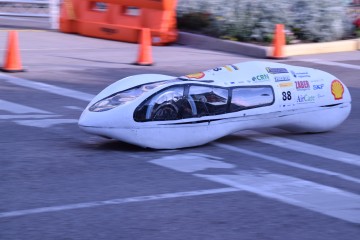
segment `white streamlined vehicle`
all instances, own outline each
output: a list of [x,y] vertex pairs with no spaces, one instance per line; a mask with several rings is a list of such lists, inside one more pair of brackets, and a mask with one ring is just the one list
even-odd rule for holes
[[156,74],[144,74],[127,77],[116,82],[106,88],[93,99],[81,115],[79,122],[80,128],[89,133],[111,138],[145,147],[160,149],[172,149],[196,146],[204,144],[240,130],[268,127],[275,127],[296,132],[322,132],[330,130],[341,124],[349,115],[351,108],[351,96],[346,86],[334,76],[326,72],[314,69],[269,62],[252,61],[225,66],[206,71],[179,77]]

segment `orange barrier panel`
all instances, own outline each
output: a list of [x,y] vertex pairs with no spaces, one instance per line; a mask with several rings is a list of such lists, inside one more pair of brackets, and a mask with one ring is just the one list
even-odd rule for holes
[[164,45],[176,41],[177,37],[176,20],[176,10],[177,0],[101,0],[97,1],[91,0],[64,0],[61,7],[60,20],[60,31],[68,33],[76,33],[87,36],[137,43],[141,33],[141,29],[149,27],[151,34],[152,45]]

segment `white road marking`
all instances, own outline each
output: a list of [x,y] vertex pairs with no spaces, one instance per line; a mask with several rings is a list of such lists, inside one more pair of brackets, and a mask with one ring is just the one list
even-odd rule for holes
[[200,171],[210,168],[235,168],[235,165],[223,162],[218,160],[213,160],[222,158],[214,157],[209,155],[196,153],[187,153],[189,154],[174,155],[152,160],[150,162],[160,166],[163,166],[177,171],[189,173],[193,172]]
[[53,212],[69,210],[88,208],[110,205],[116,205],[135,202],[141,202],[157,200],[165,199],[198,196],[223,193],[236,192],[241,191],[240,189],[231,187],[223,188],[191,191],[183,192],[169,193],[153,195],[134,197],[115,199],[82,203],[73,204],[57,206],[31,209],[13,211],[5,212],[0,212],[0,218],[5,218],[21,216],[35,214]]
[[62,116],[60,115],[28,115],[24,114],[26,115],[0,115],[0,120],[4,120],[21,119],[33,119],[50,118],[48,117],[54,118]]
[[242,136],[252,140],[272,145],[279,147],[288,149],[320,157],[342,162],[344,163],[351,164],[356,166],[360,166],[360,155],[352,154],[340,151],[314,145],[281,137],[274,136],[250,130],[247,130],[236,133],[236,135]]
[[65,88],[59,87],[52,85],[39,82],[32,81],[7,75],[0,73],[0,80],[19,86],[21,86],[38,90],[43,91],[50,93],[67,97],[85,101],[90,101],[93,99],[94,95],[85,93],[78,91]]
[[241,148],[225,144],[214,142],[212,145],[225,149],[251,156],[261,159],[274,162],[285,165],[305,170],[313,172],[331,176],[332,177],[334,177],[360,184],[360,179],[339,173],[319,168],[309,166],[289,161],[275,157],[262,154],[251,151]]
[[353,223],[360,223],[360,196],[355,194],[331,187],[304,180],[288,176],[276,174],[257,171],[240,171],[235,175],[215,175],[195,174],[195,176],[201,177],[212,181],[225,184],[229,186],[237,188],[257,194],[264,197],[278,200],[282,202],[300,207],[317,212]]
[[49,114],[53,114],[50,112],[46,111],[31,107],[3,100],[0,99],[0,110],[3,110],[9,112],[18,114],[31,113]]
[[21,125],[34,127],[45,128],[52,127],[53,125],[64,124],[68,124],[77,123],[78,121],[78,119],[41,119],[39,120],[15,120],[14,122]]
[[[304,208],[330,216],[354,223],[360,223],[360,196],[343,190],[323,185],[309,181],[289,176],[271,173],[262,170],[246,171],[236,171],[232,170],[230,174],[202,174],[196,173],[192,175],[243,190],[251,192],[259,195],[265,197],[278,200],[282,202]],[[195,155],[192,162],[188,161],[190,154],[177,154],[173,158],[163,157],[149,162],[168,168],[182,172],[184,172],[182,167],[179,167],[182,159],[184,165],[193,165],[186,168],[194,170],[190,172],[200,171],[209,168],[209,163],[200,158]],[[229,163],[223,162],[221,165],[217,160],[217,166],[225,166]],[[234,168],[237,167],[232,164],[229,164]]]
[[360,70],[360,66],[356,65],[348,64],[344,63],[336,62],[327,61],[318,59],[303,59],[299,60],[302,61],[314,63],[324,65],[337,66],[347,68]]
[[82,111],[85,109],[77,106],[64,106],[64,108],[70,109],[73,110],[77,110]]

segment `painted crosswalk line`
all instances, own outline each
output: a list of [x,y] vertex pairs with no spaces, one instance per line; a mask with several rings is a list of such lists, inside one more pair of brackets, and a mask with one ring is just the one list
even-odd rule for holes
[[256,141],[263,143],[273,145],[282,148],[284,148],[299,152],[333,160],[357,166],[360,166],[360,155],[352,154],[340,151],[319,146],[312,144],[302,142],[272,135],[266,134],[251,130],[247,130],[245,131],[241,131],[235,134],[236,135],[240,136]]
[[20,125],[28,126],[32,127],[45,128],[51,127],[55,125],[64,124],[74,124],[78,122],[78,119],[40,119],[38,120],[15,120],[14,122]]
[[[250,192],[254,193],[260,196],[273,199],[289,204],[343,220],[355,223],[360,223],[360,196],[340,189],[293,177],[285,175],[273,173],[261,169],[249,170],[238,170],[234,164],[230,164],[218,159],[214,160],[210,156],[209,161],[205,161],[206,156],[203,155],[187,153],[188,154],[175,154],[171,158],[167,157],[151,160],[151,163],[177,171],[190,173],[194,176],[198,177]],[[218,167],[222,174],[207,174],[204,170]],[[180,164],[183,158],[187,166],[185,167]],[[192,161],[186,161],[192,155]]]
[[31,107],[25,105],[12,102],[0,99],[0,110],[17,114],[33,113],[44,114],[52,114],[51,112]]

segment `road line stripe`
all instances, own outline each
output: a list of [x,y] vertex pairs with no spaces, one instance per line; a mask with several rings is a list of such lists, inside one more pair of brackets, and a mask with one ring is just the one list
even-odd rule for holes
[[74,110],[83,111],[84,109],[80,107],[76,106],[65,106],[63,107],[69,109]]
[[337,62],[326,61],[318,59],[303,59],[299,60],[302,61],[314,63],[324,65],[336,66],[341,67],[347,68],[360,70],[360,66],[356,65],[349,64]]
[[65,124],[71,124],[78,123],[78,119],[40,119],[38,120],[15,120],[14,122],[20,125],[28,126],[33,127],[46,128],[54,126],[52,125]]
[[[264,197],[273,199],[306,209],[354,223],[360,223],[360,196],[343,190],[294,177],[280,174],[271,173],[265,170],[233,170],[238,167],[218,159],[213,162],[213,156],[205,155],[201,155],[190,153],[178,154],[171,157],[164,157],[150,161],[151,163],[174,170],[181,172],[193,173],[192,175],[208,180],[257,194]],[[212,168],[218,168],[217,172],[222,172],[222,174],[209,174],[203,171]],[[178,163],[185,159],[185,165],[191,165],[184,168]],[[231,165],[231,170],[224,170],[224,165],[228,169],[227,165]],[[186,162],[191,156],[193,156],[193,162]],[[201,172],[200,174],[195,172]]]
[[62,116],[60,115],[0,115],[0,120],[5,120],[22,119],[35,119],[50,118],[48,117],[54,118]]
[[315,145],[276,136],[274,136],[250,130],[245,130],[247,131],[242,131],[235,134],[236,135],[245,137],[252,140],[272,145],[279,147],[288,149],[316,156],[333,160],[357,166],[360,166],[360,155],[352,154]]
[[93,99],[94,95],[85,93],[78,91],[59,87],[52,85],[39,82],[32,81],[7,75],[0,73],[0,79],[12,84],[20,86],[34,89],[44,91],[50,93],[67,97],[90,102]]
[[142,202],[156,200],[177,198],[186,197],[207,195],[214,194],[234,192],[241,191],[240,189],[231,187],[223,188],[191,191],[183,192],[169,193],[153,195],[135,197],[115,199],[102,201],[98,201],[82,203],[65,205],[39,208],[22,210],[5,212],[0,213],[0,218],[4,218],[21,216],[35,214],[53,212],[80,209],[96,207],[110,205],[116,205],[134,202]]
[[300,207],[350,222],[355,223],[360,223],[360,196],[352,193],[335,188],[296,178],[284,175],[269,173],[262,171],[238,171],[236,175],[217,175],[195,174],[193,175],[209,180],[254,193],[267,198],[275,199],[282,202]]
[[202,171],[209,168],[224,169],[235,168],[236,166],[232,164],[226,163],[220,160],[221,158],[204,154],[198,153],[189,153],[185,154],[177,155],[172,155],[149,161],[152,163],[160,166],[165,167],[181,172],[190,173],[198,171]]
[[35,108],[30,107],[23,105],[7,101],[0,99],[0,110],[2,110],[10,112],[19,114],[30,113],[50,114],[53,114],[50,112],[46,111]]
[[214,145],[214,146],[229,150],[247,155],[266,160],[293,167],[309,171],[323,174],[349,181],[360,184],[360,179],[349,176],[339,173],[327,170],[309,166],[289,161],[275,157],[262,154],[247,150],[242,148],[236,147],[221,143],[215,142],[210,144]]

